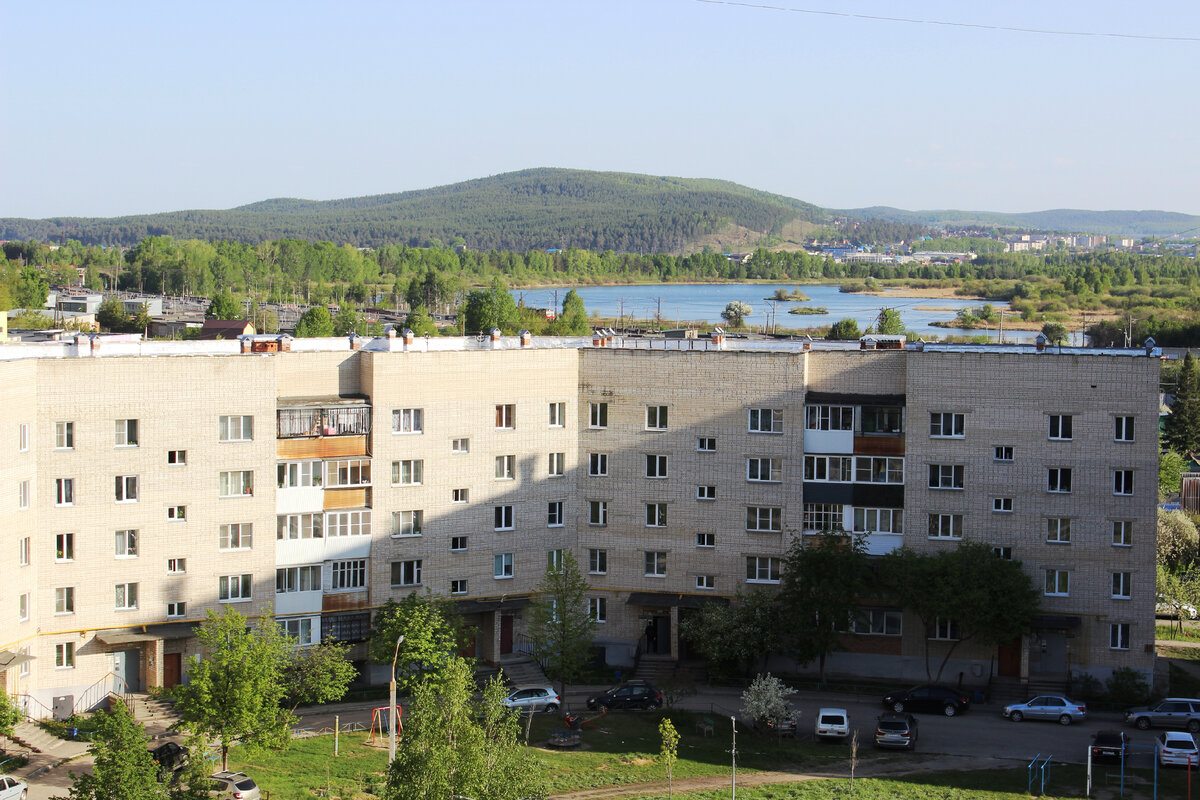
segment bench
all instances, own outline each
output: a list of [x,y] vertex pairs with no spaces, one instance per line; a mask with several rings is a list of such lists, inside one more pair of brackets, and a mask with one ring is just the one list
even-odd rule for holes
[[714,723],[712,719],[708,717],[704,717],[696,722],[696,726],[704,736],[712,736],[714,731]]

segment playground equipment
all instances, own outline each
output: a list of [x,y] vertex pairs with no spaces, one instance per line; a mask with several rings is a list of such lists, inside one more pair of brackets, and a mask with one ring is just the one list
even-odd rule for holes
[[[370,734],[366,744],[370,746],[381,747],[387,747],[389,743],[388,738],[389,706],[382,706],[372,710]],[[400,705],[395,705],[396,714],[397,734],[402,734],[403,726],[401,717],[402,709]]]
[[599,706],[597,712],[587,715],[574,715],[568,712],[564,716],[564,721],[569,730],[580,731],[584,726],[595,728],[595,722],[607,715],[607,708],[604,706]]

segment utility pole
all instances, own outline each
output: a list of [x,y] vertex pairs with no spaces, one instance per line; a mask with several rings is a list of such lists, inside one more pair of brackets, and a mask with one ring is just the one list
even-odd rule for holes
[[732,767],[731,780],[731,800],[736,800],[736,716],[731,716],[732,728],[732,737],[731,760]]

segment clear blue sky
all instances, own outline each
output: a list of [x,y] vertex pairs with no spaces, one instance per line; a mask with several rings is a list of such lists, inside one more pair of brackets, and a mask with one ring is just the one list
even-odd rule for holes
[[[833,208],[871,205],[1025,211],[1055,208],[1158,209],[1200,214],[1200,42],[1053,35],[860,19],[682,0],[410,0],[406,2],[218,2],[82,2],[1,0],[0,153],[3,169],[0,216],[107,216],[198,208],[226,208],[273,197],[328,199],[425,188],[529,167],[548,166],[726,179]],[[1001,26],[1200,38],[1200,4],[1194,0],[993,0],[770,0],[776,6]]]

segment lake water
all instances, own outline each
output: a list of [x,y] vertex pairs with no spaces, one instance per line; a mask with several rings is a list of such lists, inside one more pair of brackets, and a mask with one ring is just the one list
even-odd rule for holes
[[[658,284],[593,287],[574,287],[583,300],[588,313],[614,318],[623,317],[627,324],[653,320],[660,308],[664,327],[674,327],[685,322],[722,323],[720,314],[731,300],[747,303],[754,309],[746,324],[758,329],[766,325],[773,305],[777,305],[774,322],[780,328],[802,328],[826,326],[845,318],[854,318],[862,330],[873,324],[883,307],[891,307],[899,312],[906,329],[937,337],[968,332],[929,326],[930,321],[952,321],[960,308],[978,308],[986,301],[943,298],[892,297],[840,292],[838,285],[800,285],[799,290],[812,299],[802,303],[786,301],[774,304],[765,300],[778,288],[791,292],[796,284]],[[555,288],[513,290],[513,295],[529,307],[555,307]],[[821,315],[793,315],[786,312],[795,305],[827,308],[828,313]],[[1005,341],[1032,341],[1035,331],[1005,331]],[[558,287],[557,293],[558,308],[567,290],[572,287]],[[997,309],[1006,308],[1006,303],[992,303]],[[996,331],[993,327],[989,332],[994,339]],[[982,328],[972,334],[984,334]]]

